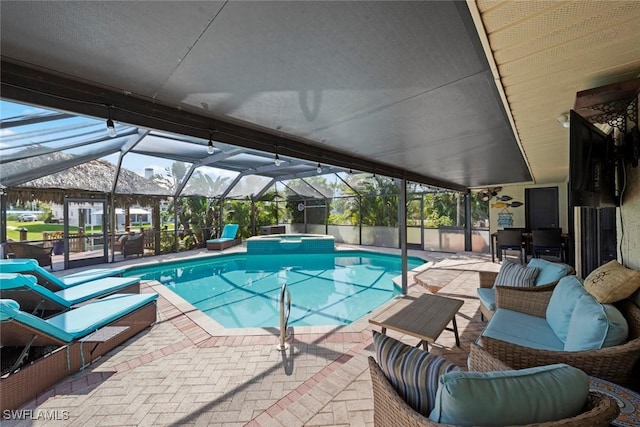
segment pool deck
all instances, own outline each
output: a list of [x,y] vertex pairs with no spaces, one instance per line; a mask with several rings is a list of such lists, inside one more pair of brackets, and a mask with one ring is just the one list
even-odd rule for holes
[[[224,329],[154,281],[143,282],[141,292],[157,291],[160,295],[158,302],[158,320],[155,325],[110,352],[84,371],[67,378],[20,409],[31,410],[32,418],[44,414],[57,416],[58,420],[3,420],[2,426],[53,425],[131,426],[146,425],[295,426],[373,426],[373,400],[366,356],[372,355],[371,326],[367,316],[346,327],[291,327],[288,351],[277,351],[278,331],[265,329]],[[466,253],[460,254],[409,251],[410,256],[418,256],[433,261],[420,271],[409,274],[409,294],[418,295],[437,288],[439,295],[463,299],[464,303],[457,317],[461,348],[456,347],[453,332],[444,331],[430,351],[440,354],[461,366],[465,366],[470,342],[478,336],[484,326],[480,319],[479,305],[475,290],[478,286],[478,270],[496,270],[500,265],[491,263],[490,256]],[[116,266],[145,263],[159,263],[166,259],[211,255],[207,250],[120,262]],[[390,335],[412,345],[417,345],[418,339],[389,331]],[[244,245],[227,249],[224,253],[243,251]],[[368,248],[380,252],[398,253],[400,251]],[[338,245],[343,248],[367,248]],[[68,274],[70,270],[55,273]]]

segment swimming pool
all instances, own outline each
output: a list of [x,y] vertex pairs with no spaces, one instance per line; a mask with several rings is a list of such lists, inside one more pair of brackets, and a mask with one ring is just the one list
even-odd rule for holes
[[[341,251],[333,253],[290,255],[260,255],[230,254],[195,260],[170,262],[159,266],[142,266],[128,269],[125,275],[158,281],[226,328],[267,327],[279,327],[279,299],[281,286],[285,282],[290,291],[292,303],[289,326],[348,325],[402,292],[391,280],[401,274],[401,257],[362,251]],[[425,263],[422,259],[411,257],[407,259],[409,270]]]

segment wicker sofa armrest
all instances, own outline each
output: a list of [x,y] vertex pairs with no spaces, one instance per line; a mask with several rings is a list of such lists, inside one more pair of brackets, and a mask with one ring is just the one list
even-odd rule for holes
[[542,286],[525,288],[517,287],[500,286],[496,287],[496,309],[503,308],[543,318],[546,318],[546,310],[550,300],[555,284]]
[[499,359],[493,356],[475,343],[471,343],[468,361],[468,367],[470,371],[488,372],[493,371],[513,370],[511,367]]
[[601,349],[582,351],[559,351],[541,350],[522,346],[497,339],[481,336],[480,342],[481,347],[494,357],[515,369],[520,369],[559,363],[565,363],[580,369],[589,375],[623,385],[629,383],[634,366],[640,357],[640,338],[633,339],[625,344]]
[[479,283],[481,288],[489,288],[493,287],[496,277],[497,279],[498,272],[484,271],[478,271],[479,275]]

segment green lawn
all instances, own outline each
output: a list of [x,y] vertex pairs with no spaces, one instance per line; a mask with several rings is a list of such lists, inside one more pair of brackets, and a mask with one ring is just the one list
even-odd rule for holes
[[[20,240],[20,233],[19,229],[23,228],[27,230],[27,240],[42,240],[43,238],[42,232],[47,232],[64,231],[64,224],[51,224],[40,221],[29,222],[7,221],[7,239]],[[77,227],[69,227],[71,233],[77,232]],[[97,229],[94,226],[94,231]]]

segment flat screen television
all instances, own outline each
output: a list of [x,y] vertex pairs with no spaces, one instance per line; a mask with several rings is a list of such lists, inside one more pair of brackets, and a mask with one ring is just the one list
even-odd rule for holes
[[620,205],[616,192],[616,156],[613,138],[603,132],[577,113],[571,109],[570,114],[570,145],[569,176],[569,206],[596,207],[614,207]]

